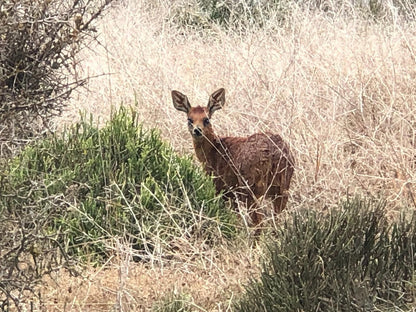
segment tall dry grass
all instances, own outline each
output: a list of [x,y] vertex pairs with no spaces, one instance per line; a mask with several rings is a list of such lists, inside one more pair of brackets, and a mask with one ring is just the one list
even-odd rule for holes
[[340,10],[339,14],[327,14],[321,11],[301,9],[292,5],[290,17],[280,27],[273,18],[266,21],[262,29],[228,31],[214,26],[205,31],[175,27],[172,21],[178,7],[187,10],[186,1],[160,1],[150,4],[146,1],[125,0],[103,19],[98,28],[102,45],[92,47],[83,57],[82,75],[105,75],[90,80],[87,91],[80,92],[63,118],[68,122],[78,117],[78,110],[85,110],[104,120],[109,116],[112,105],[135,104],[139,117],[147,126],[161,129],[163,135],[176,149],[185,153],[192,153],[192,146],[183,115],[176,112],[171,104],[170,91],[175,88],[188,95],[192,104],[206,104],[210,93],[220,87],[226,87],[226,108],[215,114],[213,122],[218,134],[242,136],[259,131],[273,131],[281,134],[290,144],[297,161],[289,208],[331,206],[347,195],[356,193],[385,197],[392,208],[414,201],[416,180],[416,69],[416,32],[414,23],[404,21],[392,11],[388,22],[373,22]]
[[[290,145],[296,159],[296,168],[288,210],[300,208],[320,209],[337,204],[342,198],[356,193],[384,197],[393,213],[403,204],[414,205],[416,192],[416,28],[413,22],[405,21],[392,9],[384,22],[375,22],[364,18],[352,7],[342,7],[330,14],[317,10],[308,10],[292,5],[290,17],[283,21],[277,17],[266,19],[262,29],[249,29],[237,26],[230,30],[214,26],[204,30],[175,26],[174,21],[183,10],[192,12],[191,0],[160,1],[124,0],[111,10],[97,27],[101,44],[92,46],[83,55],[79,75],[98,76],[89,81],[88,89],[79,90],[65,114],[57,122],[57,126],[79,120],[79,111],[86,111],[103,121],[109,118],[113,105],[133,105],[146,126],[160,129],[164,138],[182,153],[193,153],[185,117],[173,108],[170,92],[175,89],[187,94],[193,105],[206,105],[209,94],[220,87],[226,88],[226,107],[214,115],[213,122],[217,134],[243,136],[259,131],[273,131],[281,134]],[[85,285],[76,288],[85,291],[57,294],[57,300],[70,310],[80,308],[75,303],[95,302],[90,295],[109,299],[109,304],[121,310],[148,308],[167,293],[155,290],[140,293],[141,289],[155,285],[155,278],[179,293],[190,293],[203,309],[223,311],[236,295],[235,289],[244,284],[250,274],[256,274],[262,246],[250,250],[250,242],[240,242],[244,247],[237,252],[230,252],[238,259],[248,259],[241,264],[222,250],[205,250],[203,246],[184,247],[192,256],[179,255],[177,264],[160,263],[160,267],[144,268],[154,278],[144,282],[142,267],[131,267],[131,261],[120,260],[119,268],[102,271],[107,281],[103,282],[92,273]],[[209,299],[194,293],[199,286],[205,296],[216,289],[216,295]],[[69,283],[65,275],[60,284]],[[95,310],[85,304],[83,310]]]

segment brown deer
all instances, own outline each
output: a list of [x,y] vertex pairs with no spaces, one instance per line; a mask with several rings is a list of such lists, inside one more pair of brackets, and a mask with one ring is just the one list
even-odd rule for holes
[[187,96],[177,91],[172,91],[173,106],[178,110],[185,112],[188,118],[188,127],[193,139],[193,143],[197,158],[203,165],[206,172],[213,176],[217,192],[223,191],[225,195],[236,194],[237,198],[246,203],[253,225],[257,226],[262,220],[262,215],[258,210],[259,199],[268,198],[272,200],[275,213],[281,212],[286,206],[288,199],[288,192],[294,169],[294,160],[287,145],[279,135],[268,133],[257,133],[247,137],[219,137],[215,135],[210,120],[214,112],[222,108],[225,103],[225,90],[221,88],[212,94],[206,107],[197,106],[192,108]]

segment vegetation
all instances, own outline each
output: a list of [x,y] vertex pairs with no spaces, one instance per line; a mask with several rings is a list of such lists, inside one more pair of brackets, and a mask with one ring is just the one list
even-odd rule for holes
[[246,287],[246,295],[235,305],[236,311],[366,311],[394,309],[395,306],[404,309],[415,297],[416,219],[415,213],[404,215],[398,222],[390,222],[385,215],[385,203],[355,199],[346,202],[338,209],[332,210],[326,214],[319,213],[314,210],[296,212],[285,221],[277,230],[275,242],[268,245],[269,254],[262,266],[262,274],[258,281],[253,279]]
[[65,1],[40,0],[34,6],[32,1],[28,0],[15,1],[11,0],[1,0],[0,8],[0,157],[11,155],[20,146],[35,138],[50,128],[52,118],[59,115],[67,103],[72,91],[86,82],[85,77],[79,77],[77,54],[83,47],[94,39],[95,23],[112,0],[99,1],[93,0],[81,1],[77,0]]
[[[66,105],[72,91],[87,81],[77,75],[77,53],[94,38],[95,24],[112,0],[102,1],[54,1],[44,0],[35,2],[24,0],[20,1],[4,0],[0,2],[0,202],[0,292],[0,310],[10,310],[13,305],[19,310],[23,296],[38,297],[35,287],[45,276],[64,267],[72,269],[74,264],[61,243],[61,233],[45,231],[53,219],[59,215],[60,211],[47,209],[49,197],[39,198],[38,209],[22,203],[30,201],[31,193],[18,193],[24,191],[24,187],[9,193],[5,190],[11,187],[6,180],[8,174],[7,159],[30,141],[43,135],[52,127],[52,119],[60,114]],[[51,182],[35,180],[24,181],[28,190],[31,183]],[[22,198],[15,198],[15,206],[9,204],[14,196],[19,194]]]
[[[41,1],[36,6],[28,1],[3,1],[0,5],[0,279],[0,310],[98,310],[216,311],[273,309],[302,310],[408,310],[414,307],[414,218],[416,174],[415,63],[416,39],[414,31],[416,4],[412,0],[372,1],[333,1],[161,0],[157,1],[127,0],[114,2],[101,20],[97,18],[111,1]],[[223,86],[228,92],[224,113],[212,120],[219,135],[245,136],[253,132],[277,132],[289,143],[297,161],[287,211],[272,222],[265,222],[264,241],[257,244],[241,230],[236,234],[236,222],[248,225],[243,206],[237,219],[213,192],[212,183],[191,159],[175,153],[192,155],[192,144],[182,115],[175,112],[170,99],[171,89],[182,90],[195,100],[192,105],[205,104],[207,95]],[[363,194],[363,199],[337,204],[348,194]],[[135,103],[134,111],[113,108],[121,103]],[[83,261],[82,276],[73,269],[80,256]],[[94,120],[79,119],[79,110],[94,116]],[[383,202],[370,202],[367,198],[384,198]],[[40,139],[19,150],[34,138]],[[45,134],[56,127],[56,134]],[[86,75],[97,77],[85,81]],[[260,205],[268,211],[266,201]]]
[[294,1],[288,0],[275,0],[271,1],[261,0],[257,1],[249,0],[193,0],[181,2],[173,11],[174,23],[182,27],[189,27],[197,30],[213,28],[213,24],[218,25],[227,30],[234,31],[265,27],[268,20],[272,19],[276,26],[282,27],[288,21],[292,20],[294,14],[296,14],[296,7],[300,7],[304,10],[309,10],[322,13],[328,16],[338,15],[341,11],[344,16],[359,16],[362,18],[377,22],[391,21],[398,17],[411,21],[416,17],[414,12],[415,6],[414,2],[409,0],[395,0],[388,2],[380,0],[360,1],[333,1],[311,0]]
[[181,312],[192,311],[198,308],[197,306],[193,306],[193,303],[191,302],[189,297],[184,294],[178,294],[172,293],[165,296],[167,297],[162,300],[161,300],[154,305],[153,310],[153,311],[158,312]]
[[211,239],[232,235],[232,214],[224,207],[224,203],[215,194],[215,189],[210,178],[205,176],[201,169],[193,165],[190,158],[177,156],[167,144],[162,142],[156,130],[145,131],[124,108],[120,110],[104,128],[98,129],[92,125],[92,121],[82,121],[72,126],[61,135],[56,135],[40,141],[25,149],[19,156],[12,160],[9,167],[5,170],[1,189],[2,199],[0,209],[18,214],[29,208],[32,212],[43,211],[47,215],[53,214],[48,229],[52,232],[62,232],[61,244],[72,253],[92,259],[109,254],[105,241],[114,237],[122,237],[128,241],[134,242],[136,248],[144,252],[166,252],[163,247],[175,237],[185,237],[189,239],[195,235]]
[[[131,255],[135,260],[173,257],[171,253],[182,240],[211,244],[224,237],[230,237],[235,231],[233,214],[224,206],[224,202],[216,194],[212,181],[199,168],[194,166],[190,158],[177,156],[168,145],[162,142],[156,130],[145,131],[125,109],[121,109],[104,128],[98,129],[84,119],[59,135],[54,135],[25,148],[3,171],[0,187],[0,212],[3,224],[11,224],[0,242],[5,255],[2,264],[4,274],[17,269],[12,263],[19,261],[34,247],[20,247],[18,254],[8,247],[20,229],[5,220],[14,220],[26,223],[37,231],[29,233],[43,238],[33,242],[39,250],[31,254],[35,267],[39,257],[46,261],[44,254],[51,247],[43,242],[47,238],[59,246],[64,255],[84,258],[90,263],[107,259],[113,254],[118,241],[131,245],[135,251]],[[9,286],[5,274],[2,283]],[[30,219],[32,215],[37,216],[36,220]]]

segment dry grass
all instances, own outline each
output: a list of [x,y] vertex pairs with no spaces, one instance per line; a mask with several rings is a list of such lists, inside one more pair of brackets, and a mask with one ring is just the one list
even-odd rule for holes
[[[192,104],[206,105],[210,93],[220,87],[226,87],[226,107],[215,115],[213,122],[217,133],[224,135],[246,135],[258,131],[274,131],[281,134],[290,145],[296,157],[297,164],[288,209],[305,207],[316,208],[335,205],[345,196],[355,193],[385,197],[392,212],[405,203],[414,203],[416,179],[416,95],[414,88],[416,81],[416,26],[394,17],[389,24],[374,23],[340,15],[329,17],[322,13],[294,8],[293,16],[284,27],[276,28],[273,20],[268,21],[262,30],[227,33],[219,28],[209,29],[210,35],[202,35],[196,31],[173,28],[170,20],[173,6],[171,1],[148,2],[126,0],[108,14],[98,27],[102,46],[93,46],[85,55],[80,75],[97,75],[112,73],[91,80],[87,90],[82,90],[74,99],[70,108],[58,122],[71,122],[78,118],[78,110],[86,110],[102,120],[108,119],[112,105],[130,105],[135,102],[139,118],[148,126],[159,128],[164,136],[179,152],[192,153],[192,145],[183,115],[175,111],[171,102],[170,91],[176,89],[188,95]],[[149,307],[151,301],[174,289],[191,293],[196,301],[207,309],[227,310],[225,306],[215,307],[214,302],[226,302],[221,294],[214,293],[213,298],[203,298],[213,292],[239,286],[250,273],[256,261],[237,265],[232,261],[240,261],[237,255],[224,262],[224,257],[211,262],[213,266],[182,261],[179,270],[176,265],[164,267],[127,263],[113,268],[90,273],[92,280],[83,282],[81,287],[73,286],[65,310],[97,310],[91,303],[109,302],[116,306],[118,289],[123,285],[123,305],[143,301],[143,307]],[[130,269],[125,280],[121,281],[118,267]],[[211,290],[204,294],[198,294],[199,286]],[[85,292],[93,288],[97,296]],[[80,303],[72,309],[70,303],[76,301]],[[63,276],[61,280],[64,285],[67,278]],[[69,283],[80,283],[79,278]],[[52,291],[47,297],[55,297]]]
[[137,101],[136,109],[140,118],[149,126],[161,129],[164,137],[180,151],[192,154],[192,146],[183,115],[175,111],[169,94],[172,89],[181,90],[190,97],[191,103],[205,105],[211,92],[222,86],[226,88],[227,103],[225,109],[214,116],[215,129],[222,135],[246,135],[258,131],[270,130],[280,133],[291,145],[297,160],[296,178],[292,191],[292,206],[316,206],[317,201],[330,205],[338,202],[340,197],[357,192],[385,196],[394,208],[410,197],[415,184],[416,131],[415,94],[416,31],[412,24],[398,22],[389,25],[369,23],[359,19],[336,17],[330,18],[320,13],[298,11],[284,28],[272,29],[272,20],[264,29],[242,34],[227,33],[220,29],[213,29],[208,37],[191,31],[185,35],[172,27],[168,20],[170,3],[161,3],[152,7],[144,1],[133,1],[115,8],[102,22],[99,29],[103,46],[92,47],[85,57],[83,72],[90,75],[111,74],[90,80],[89,92],[80,92],[64,118],[70,121],[78,118],[78,110],[85,110],[104,120],[108,118],[112,105],[130,105]]
[[79,277],[70,276],[66,271],[60,271],[53,280],[46,281],[42,290],[42,296],[45,303],[42,308],[47,311],[148,311],[155,307],[155,303],[168,298],[175,294],[186,294],[194,311],[225,311],[229,309],[233,299],[241,293],[248,278],[257,276],[259,272],[258,259],[258,253],[256,249],[244,248],[248,251],[243,254],[243,252],[222,248],[195,255],[191,258],[173,260],[157,266],[147,263],[132,263],[128,250],[119,250],[119,253],[104,266],[99,268],[89,268]]

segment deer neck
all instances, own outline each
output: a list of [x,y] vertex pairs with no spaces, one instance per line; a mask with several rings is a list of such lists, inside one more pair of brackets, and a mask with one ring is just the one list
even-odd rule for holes
[[204,164],[205,168],[209,171],[214,170],[216,163],[219,158],[219,151],[217,145],[218,139],[214,134],[194,141],[193,142],[196,155],[199,161]]

